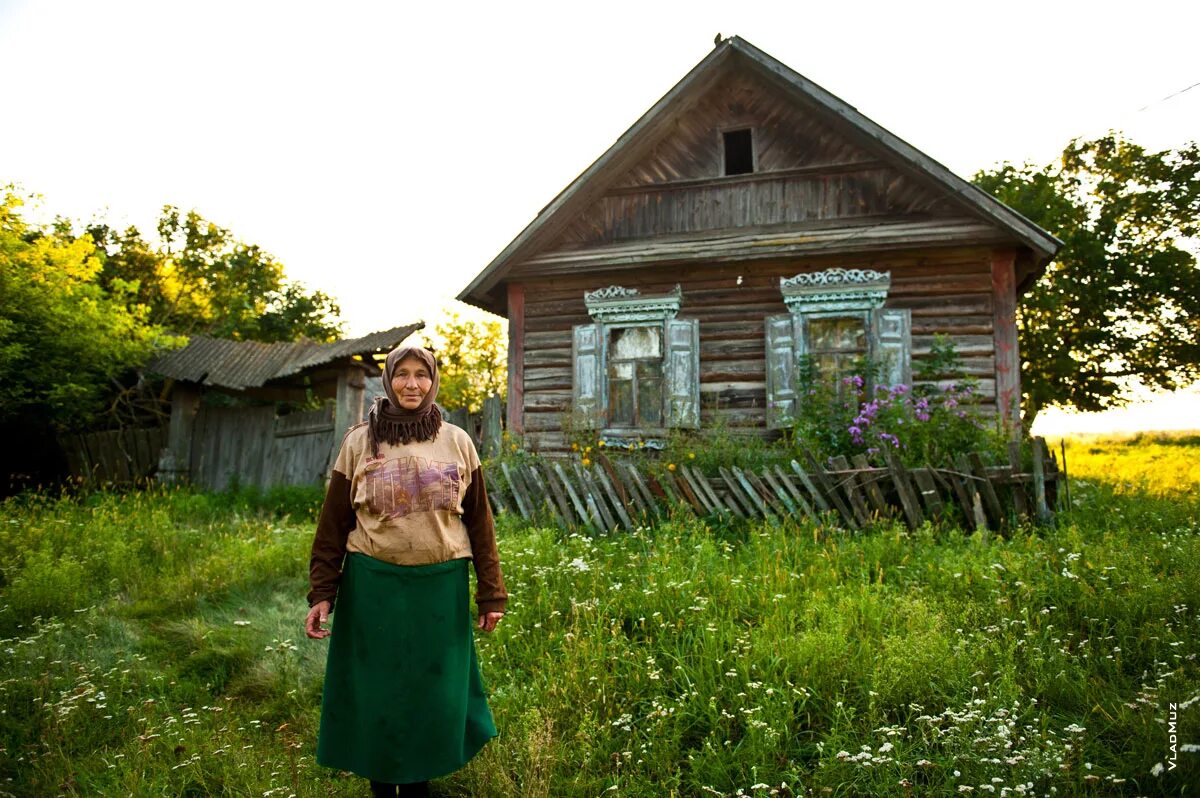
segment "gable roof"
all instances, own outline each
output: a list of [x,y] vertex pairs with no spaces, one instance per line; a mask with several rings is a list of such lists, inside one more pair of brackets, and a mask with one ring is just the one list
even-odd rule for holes
[[571,220],[597,199],[657,141],[673,117],[697,99],[735,65],[746,64],[786,93],[813,104],[835,118],[841,119],[901,168],[942,188],[973,216],[987,222],[1025,246],[1033,253],[1035,272],[1041,270],[1063,243],[1029,220],[866,117],[856,109],[738,36],[723,40],[622,135],[615,143],[561,192],[460,293],[457,299],[506,316],[505,299],[494,290],[516,263],[534,254]]
[[367,355],[392,350],[415,331],[424,328],[424,322],[416,322],[356,338],[326,343],[308,341],[268,343],[222,339],[201,335],[192,336],[185,346],[156,358],[147,367],[149,371],[178,380],[237,390],[260,387],[272,380],[297,374],[307,369],[357,355]]

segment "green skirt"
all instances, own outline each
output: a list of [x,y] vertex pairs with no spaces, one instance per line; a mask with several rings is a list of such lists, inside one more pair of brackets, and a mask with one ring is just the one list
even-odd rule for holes
[[402,783],[425,781],[457,771],[497,734],[478,667],[469,605],[468,560],[461,559],[425,566],[397,566],[357,553],[347,555],[334,616],[326,669],[317,755],[318,764],[352,772],[375,781]]

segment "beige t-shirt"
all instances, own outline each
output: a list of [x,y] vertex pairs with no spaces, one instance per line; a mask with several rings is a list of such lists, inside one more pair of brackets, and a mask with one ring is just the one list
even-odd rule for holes
[[378,457],[371,456],[366,423],[349,430],[333,467],[351,482],[351,500],[357,523],[347,540],[346,549],[399,565],[424,565],[473,556],[463,517],[462,499],[480,462],[472,440],[463,429],[443,421],[435,439],[395,446],[381,443]]

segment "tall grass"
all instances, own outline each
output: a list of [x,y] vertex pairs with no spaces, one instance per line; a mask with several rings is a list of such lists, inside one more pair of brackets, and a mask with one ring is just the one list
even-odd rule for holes
[[[1069,448],[1073,505],[1052,528],[1022,528],[1008,539],[928,526],[914,532],[887,524],[854,536],[797,523],[715,526],[681,516],[654,529],[592,538],[502,521],[500,548],[513,603],[496,634],[476,637],[500,735],[464,770],[434,785],[442,795],[550,796],[1182,794],[1200,773],[1193,752],[1178,752],[1175,770],[1168,770],[1168,704],[1177,704],[1180,742],[1195,742],[1200,728],[1199,639],[1200,502],[1195,499],[1197,447],[1164,445],[1180,458],[1148,460],[1144,446]],[[281,515],[251,501],[178,491],[72,497],[27,496],[4,504],[0,524],[0,662],[0,795],[364,795],[363,780],[323,770],[313,760],[325,644],[302,638],[304,575],[312,527],[310,500]]]

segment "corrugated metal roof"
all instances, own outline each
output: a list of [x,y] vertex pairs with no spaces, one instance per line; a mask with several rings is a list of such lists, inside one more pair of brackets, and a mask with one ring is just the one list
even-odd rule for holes
[[239,390],[263,385],[271,380],[293,375],[313,367],[356,355],[365,355],[391,350],[424,325],[423,321],[369,334],[359,338],[326,343],[308,341],[267,343],[221,339],[200,335],[191,337],[185,346],[155,359],[148,365],[148,370],[173,379]]

